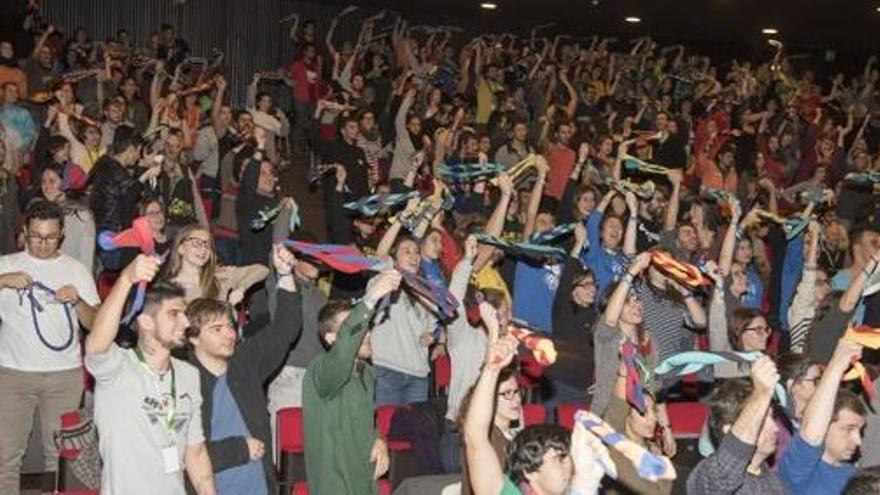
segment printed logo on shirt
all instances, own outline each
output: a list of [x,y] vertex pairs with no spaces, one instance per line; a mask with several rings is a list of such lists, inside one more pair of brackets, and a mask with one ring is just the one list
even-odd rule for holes
[[163,393],[162,397],[158,398],[154,395],[145,395],[142,399],[142,409],[145,413],[151,425],[162,427],[164,429],[169,429],[179,435],[192,416],[193,402],[191,395],[185,392],[178,397],[174,409],[174,415],[170,425],[167,425],[169,410],[173,404],[170,393]]

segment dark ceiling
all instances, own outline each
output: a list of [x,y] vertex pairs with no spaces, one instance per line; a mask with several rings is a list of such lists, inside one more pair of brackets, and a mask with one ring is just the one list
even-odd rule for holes
[[[555,21],[557,30],[575,33],[603,33],[628,37],[651,33],[662,41],[673,40],[699,41],[748,47],[765,46],[761,28],[770,27],[779,29],[779,37],[790,47],[808,50],[833,49],[841,52],[866,53],[878,51],[880,27],[880,0],[658,0],[651,1],[623,0],[492,0],[499,7],[493,11],[482,10],[479,5],[482,0],[367,0],[352,2],[363,6],[384,7],[410,15],[422,14],[438,21],[465,19],[490,32],[510,31],[528,33],[532,25]],[[642,23],[635,25],[624,23],[623,18],[631,15],[641,17]]]

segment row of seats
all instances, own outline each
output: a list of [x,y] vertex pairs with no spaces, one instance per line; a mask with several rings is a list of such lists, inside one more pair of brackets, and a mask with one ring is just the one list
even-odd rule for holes
[[[302,408],[284,408],[277,413],[277,459],[280,476],[283,484],[292,485],[294,495],[303,495],[308,494],[303,460],[304,450],[304,440],[302,426]],[[400,483],[405,470],[399,468],[401,464],[413,461],[411,454],[412,447],[408,441],[388,441],[388,434],[393,416],[400,406],[378,406],[376,413],[376,425],[381,436],[387,440],[391,461],[388,478],[380,480],[380,491],[387,494]],[[666,406],[675,438],[698,438],[708,412],[705,404],[698,402],[671,402]],[[573,428],[573,415],[579,409],[588,409],[588,403],[565,403],[557,406],[555,411],[559,424],[569,429]],[[538,404],[523,404],[523,418],[526,426],[546,423],[546,409]]]

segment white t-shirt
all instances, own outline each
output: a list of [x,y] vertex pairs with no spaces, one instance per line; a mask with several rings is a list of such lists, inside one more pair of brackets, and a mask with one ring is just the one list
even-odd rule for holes
[[[34,288],[33,293],[43,310],[35,309],[26,294],[13,289],[0,289],[0,366],[21,371],[36,372],[46,372],[68,370],[81,366],[81,356],[79,340],[79,325],[75,310],[71,307],[58,303],[50,293]],[[37,259],[24,251],[0,257],[0,274],[23,272],[31,276],[33,280],[55,290],[65,285],[73,285],[84,302],[95,307],[100,303],[93,277],[82,263],[63,253],[50,260]],[[73,331],[71,344],[60,352],[52,349],[42,342],[39,335],[51,346],[63,346],[70,338]]]
[[[101,495],[173,495],[184,494],[184,459],[186,448],[204,442],[201,415],[202,401],[198,371],[188,363],[172,358],[171,365],[174,371],[175,399],[171,400],[171,371],[160,377],[141,363],[133,350],[124,350],[113,344],[108,351],[100,355],[86,356],[85,365],[96,379],[95,400],[95,420],[100,440],[99,448],[103,463],[101,489]],[[170,448],[178,470],[171,472],[166,471],[166,459],[162,453]],[[168,426],[168,412],[173,408],[173,418]]]

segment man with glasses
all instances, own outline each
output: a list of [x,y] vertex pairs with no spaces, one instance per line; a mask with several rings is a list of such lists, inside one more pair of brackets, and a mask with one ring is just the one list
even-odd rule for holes
[[19,472],[31,429],[35,409],[39,409],[41,438],[46,471],[54,471],[57,466],[57,453],[52,434],[59,429],[61,414],[76,409],[79,405],[83,389],[83,379],[80,346],[80,325],[91,328],[99,300],[94,282],[87,268],[80,262],[59,250],[63,235],[63,213],[61,207],[49,201],[39,201],[32,204],[26,215],[24,231],[26,250],[0,258],[0,398],[0,494],[19,494]]

